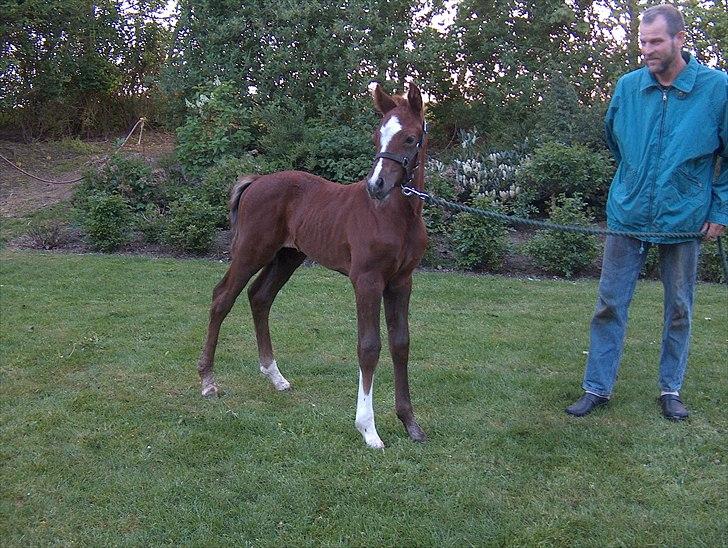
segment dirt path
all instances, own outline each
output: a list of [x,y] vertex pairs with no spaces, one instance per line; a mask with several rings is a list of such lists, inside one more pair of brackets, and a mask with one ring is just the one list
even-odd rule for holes
[[[28,144],[8,141],[0,141],[0,153],[26,171],[41,178],[56,181],[69,181],[82,176],[85,170],[100,165],[117,145],[115,141],[90,141],[65,140],[53,142],[41,142]],[[56,185],[35,180],[21,173],[0,159],[0,216],[8,218],[22,217],[41,209],[70,199],[76,184]],[[144,132],[141,144],[137,143],[137,135],[133,136],[123,148],[124,152],[138,154],[149,159],[157,159],[172,152],[174,148],[174,136],[170,134]]]

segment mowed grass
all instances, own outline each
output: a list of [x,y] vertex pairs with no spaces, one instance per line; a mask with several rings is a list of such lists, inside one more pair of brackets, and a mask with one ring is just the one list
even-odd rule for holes
[[656,383],[662,311],[661,287],[655,282],[641,282],[635,298],[622,370],[613,402],[585,419],[569,418],[562,409],[579,395],[596,281],[537,281],[440,273],[417,273],[411,308],[411,387],[416,414],[430,441],[422,445],[411,442],[393,411],[392,367],[385,345],[374,385],[377,427],[387,449],[369,450],[353,426],[357,386],[355,315],[352,289],[346,277],[316,267],[300,269],[278,297],[270,318],[279,366],[295,390],[279,394],[257,371],[257,354],[247,300],[243,294],[223,326],[216,364],[217,379],[226,392],[222,399],[201,399],[195,366],[204,334],[211,291],[224,272],[225,264],[203,261],[32,253],[0,252],[1,339],[0,542],[5,546],[50,544],[339,545],[365,546],[386,545],[662,545],[719,546],[728,543],[728,417],[725,373],[728,344],[728,294],[724,286],[698,285],[690,367],[683,393],[693,415],[686,423],[671,424],[659,415]]

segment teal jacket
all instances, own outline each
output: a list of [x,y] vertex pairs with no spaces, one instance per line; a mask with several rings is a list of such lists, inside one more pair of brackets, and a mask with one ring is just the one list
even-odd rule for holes
[[[608,227],[615,230],[641,232],[698,232],[706,221],[728,225],[728,75],[724,72],[703,66],[687,53],[683,53],[687,65],[669,88],[663,88],[646,67],[624,75],[618,82],[605,119],[607,141],[618,165],[609,193],[607,208]],[[668,238],[645,238],[646,242],[675,243],[682,240]],[[714,172],[719,155],[723,157],[720,174]]]

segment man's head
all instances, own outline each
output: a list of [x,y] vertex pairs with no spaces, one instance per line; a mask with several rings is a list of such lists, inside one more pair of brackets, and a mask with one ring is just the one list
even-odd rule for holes
[[685,40],[685,26],[682,14],[672,5],[663,4],[648,8],[643,12],[639,29],[640,47],[644,62],[650,71],[657,76],[675,76],[682,64],[681,50]]

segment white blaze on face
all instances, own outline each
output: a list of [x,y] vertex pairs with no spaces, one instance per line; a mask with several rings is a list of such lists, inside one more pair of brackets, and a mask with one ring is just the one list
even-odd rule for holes
[[[380,128],[380,153],[387,151],[387,148],[392,139],[398,132],[402,130],[402,126],[397,117],[396,116],[392,116],[385,125]],[[380,158],[376,165],[373,173],[368,182],[370,186],[374,185],[378,179],[382,168],[383,159]]]
[[355,426],[359,430],[368,446],[379,449],[384,448],[384,445],[377,433],[374,420],[373,404],[372,400],[373,390],[373,381],[368,395],[364,393],[363,382],[361,371],[359,373],[359,384]]

